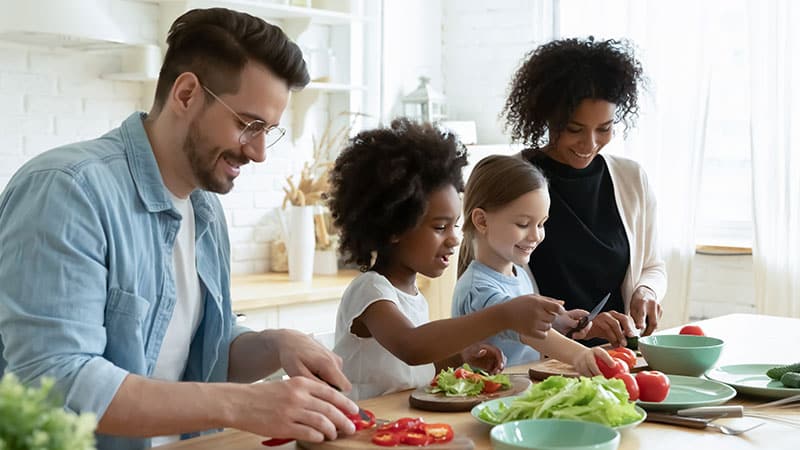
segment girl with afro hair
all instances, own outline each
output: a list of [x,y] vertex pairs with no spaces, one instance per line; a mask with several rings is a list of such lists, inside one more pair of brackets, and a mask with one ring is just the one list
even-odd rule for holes
[[610,291],[611,296],[602,313],[595,318],[588,336],[590,346],[607,340],[614,345],[625,345],[627,337],[650,334],[656,329],[661,313],[660,300],[666,291],[667,279],[664,262],[657,253],[655,196],[641,167],[635,161],[599,152],[612,140],[615,128],[621,123],[625,132],[633,125],[638,114],[638,91],[644,80],[642,69],[629,42],[612,40],[597,41],[590,39],[563,39],[542,45],[529,54],[513,77],[504,110],[506,125],[513,139],[528,146],[521,155],[542,171],[549,180],[551,200],[550,217],[544,228],[548,237],[531,257],[528,264],[542,294],[565,300],[565,308],[590,310]]
[[334,352],[343,358],[343,371],[354,386],[349,397],[359,400],[429,384],[438,369],[458,366],[465,362],[495,373],[503,368],[503,356],[500,350],[481,341],[507,329],[541,338],[545,336],[556,316],[564,311],[560,302],[530,294],[459,318],[429,321],[427,301],[416,287],[417,273],[433,278],[442,275],[460,241],[457,225],[461,209],[459,193],[463,191],[462,169],[467,163],[466,151],[453,134],[443,133],[429,124],[419,124],[399,118],[388,127],[359,133],[340,154],[331,173],[332,192],[329,204],[335,223],[341,234],[340,248],[346,259],[361,266],[363,273],[353,280],[344,293],[337,314]]

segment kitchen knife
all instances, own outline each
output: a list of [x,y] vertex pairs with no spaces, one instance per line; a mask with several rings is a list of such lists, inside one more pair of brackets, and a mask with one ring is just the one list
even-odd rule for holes
[[589,322],[593,320],[603,309],[610,297],[610,292],[603,297],[603,298],[592,310],[588,316],[585,316],[580,319],[576,327],[567,332],[566,337],[572,338],[573,334],[583,329],[587,326]]

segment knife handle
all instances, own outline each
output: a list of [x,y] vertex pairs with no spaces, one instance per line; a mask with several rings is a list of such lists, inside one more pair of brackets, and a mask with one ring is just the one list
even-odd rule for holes
[[677,414],[681,416],[704,417],[712,418],[727,417],[743,417],[744,409],[742,405],[729,405],[725,406],[712,406],[700,407],[678,410]]
[[649,412],[645,420],[649,422],[664,423],[698,429],[705,429],[709,422],[705,419],[678,416],[670,414],[662,413]]

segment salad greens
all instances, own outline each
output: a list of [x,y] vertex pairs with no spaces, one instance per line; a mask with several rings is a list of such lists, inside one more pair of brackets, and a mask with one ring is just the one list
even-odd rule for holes
[[466,363],[460,368],[453,368],[443,369],[436,377],[427,391],[433,394],[442,393],[446,396],[476,396],[482,393],[490,393],[499,390],[507,389],[511,387],[511,383],[508,375],[503,374],[491,375],[480,369],[476,370],[472,368]]
[[607,379],[601,376],[592,377],[568,378],[561,376],[551,376],[540,383],[532,385],[528,390],[507,404],[500,403],[497,409],[485,407],[479,411],[478,415],[481,419],[494,424],[532,418],[547,418],[570,419],[595,422],[614,427],[629,424],[639,420],[643,417],[635,408],[634,403],[628,401],[628,395],[624,382],[618,379]]
[[13,374],[7,373],[0,381],[0,450],[95,450],[94,433],[96,422],[94,414],[88,413],[77,415],[66,411],[61,403],[54,399],[51,392],[55,382],[49,378],[42,378],[40,387],[24,387]]

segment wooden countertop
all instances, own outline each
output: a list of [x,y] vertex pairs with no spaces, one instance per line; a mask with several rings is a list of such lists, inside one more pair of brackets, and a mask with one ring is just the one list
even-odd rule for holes
[[238,312],[253,310],[284,305],[308,303],[323,301],[341,297],[348,284],[360,273],[356,270],[343,270],[334,275],[314,275],[310,282],[290,281],[287,273],[272,273],[231,277],[231,293],[233,309]]
[[[708,335],[723,338],[726,344],[718,365],[745,363],[789,363],[798,361],[797,343],[800,339],[800,319],[746,314],[735,314],[698,322]],[[768,449],[773,450],[796,449],[800,438],[800,430],[767,420],[765,425],[739,436],[728,436],[712,429],[700,430],[646,422],[623,433],[619,450],[730,449]],[[409,392],[405,391],[359,402],[361,406],[374,412],[378,418],[393,419],[406,416],[422,416],[427,422],[443,422],[451,424],[458,435],[470,437],[474,442],[476,449],[490,449],[489,427],[477,422],[468,412],[458,413],[436,413],[411,409],[408,403]],[[262,450],[266,448],[261,443],[264,438],[253,434],[235,430],[228,430],[221,433],[159,447],[160,450],[207,450],[224,448],[230,450]],[[800,421],[800,407],[793,409],[764,409],[763,412]],[[754,405],[768,400],[737,396],[729,404]],[[508,369],[509,373],[527,372],[527,365]],[[277,448],[292,450],[297,447],[293,442]]]

